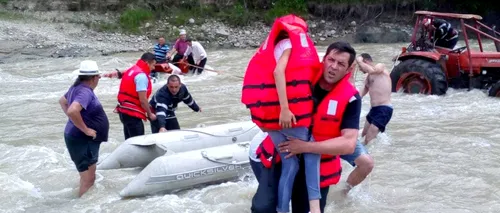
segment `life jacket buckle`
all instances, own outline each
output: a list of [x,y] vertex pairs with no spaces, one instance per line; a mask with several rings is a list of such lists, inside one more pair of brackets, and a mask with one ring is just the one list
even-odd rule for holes
[[292,80],[291,83],[291,85],[295,87],[296,85],[297,87],[298,82],[297,84],[297,80]]
[[291,103],[298,103],[299,101],[299,99],[298,98],[294,98],[289,101]]
[[256,107],[260,107],[262,105],[261,101],[257,101],[255,104]]
[[266,86],[263,82],[260,86],[260,90],[261,90],[265,89],[265,85]]

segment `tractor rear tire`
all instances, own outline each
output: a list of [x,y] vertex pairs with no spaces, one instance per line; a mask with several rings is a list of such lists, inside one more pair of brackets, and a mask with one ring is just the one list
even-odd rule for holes
[[448,88],[446,76],[439,64],[421,59],[408,59],[398,64],[391,72],[392,88],[392,92],[398,92],[401,88],[406,93],[417,93],[433,95],[445,95]]
[[493,85],[490,89],[489,92],[489,96],[494,97],[499,97],[500,99],[500,81],[499,81]]

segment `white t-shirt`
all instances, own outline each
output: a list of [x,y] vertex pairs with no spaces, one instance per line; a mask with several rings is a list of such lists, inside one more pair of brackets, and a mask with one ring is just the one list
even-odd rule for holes
[[188,47],[184,55],[184,56],[188,56],[191,52],[195,63],[202,60],[207,57],[207,54],[205,50],[202,45],[198,42],[194,41],[192,41],[192,46],[190,47],[189,45]]
[[279,42],[278,43],[275,47],[274,51],[274,55],[276,62],[277,62],[283,53],[286,49],[291,49],[292,47],[290,39],[286,38],[288,39],[284,39]]
[[250,159],[256,162],[260,162],[260,160],[261,159],[257,158],[256,151],[258,147],[268,135],[268,133],[266,132],[261,131],[255,135],[252,139],[250,143],[249,151],[249,155]]

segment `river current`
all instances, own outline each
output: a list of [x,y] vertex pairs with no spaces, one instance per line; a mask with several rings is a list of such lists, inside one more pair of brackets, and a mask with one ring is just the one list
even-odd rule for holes
[[[139,58],[141,53],[127,53],[112,56],[85,58],[65,58],[24,61],[0,65],[0,201],[0,212],[113,212],[172,212],[223,213],[250,212],[251,198],[257,187],[256,181],[252,179],[207,186],[175,193],[128,199],[121,199],[118,193],[139,173],[140,169],[130,169],[98,171],[96,185],[81,198],[77,198],[78,175],[66,149],[63,137],[63,131],[67,118],[58,105],[58,100],[73,82],[74,77],[72,73],[83,59],[96,60],[103,71],[127,68]],[[342,195],[339,186],[333,186],[330,191],[326,212],[451,212],[500,212],[500,147],[500,103],[498,99],[490,98],[482,91],[450,90],[445,97],[393,93],[394,114],[385,134],[381,134],[367,148],[375,161],[375,168],[369,177],[346,196]],[[200,76],[181,78],[204,112],[195,113],[181,103],[177,113],[181,128],[191,128],[200,125],[210,125],[249,120],[249,113],[240,102],[241,87],[243,72],[254,50],[208,51],[208,65],[222,73],[205,72]],[[108,155],[123,142],[123,130],[117,114],[113,113],[119,84],[119,80],[102,78],[95,92],[103,105],[110,120],[110,141],[101,145],[100,160]],[[376,62],[385,62],[388,68],[392,67],[391,60],[405,44],[354,44],[358,53],[369,52]],[[369,109],[369,95],[363,99],[361,129]],[[344,183],[352,167],[343,161],[344,172],[340,184]],[[357,87],[361,88],[365,76],[356,72]],[[155,85],[155,89],[165,83],[164,79]],[[327,47],[318,47],[321,56]],[[146,122],[146,134],[151,132]]]

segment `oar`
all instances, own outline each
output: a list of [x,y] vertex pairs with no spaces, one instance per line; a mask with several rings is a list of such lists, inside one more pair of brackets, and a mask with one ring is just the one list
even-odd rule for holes
[[219,73],[222,73],[222,71],[219,71],[207,68],[201,67],[194,65],[189,64],[187,65],[195,68],[202,69],[213,72],[221,74]]

